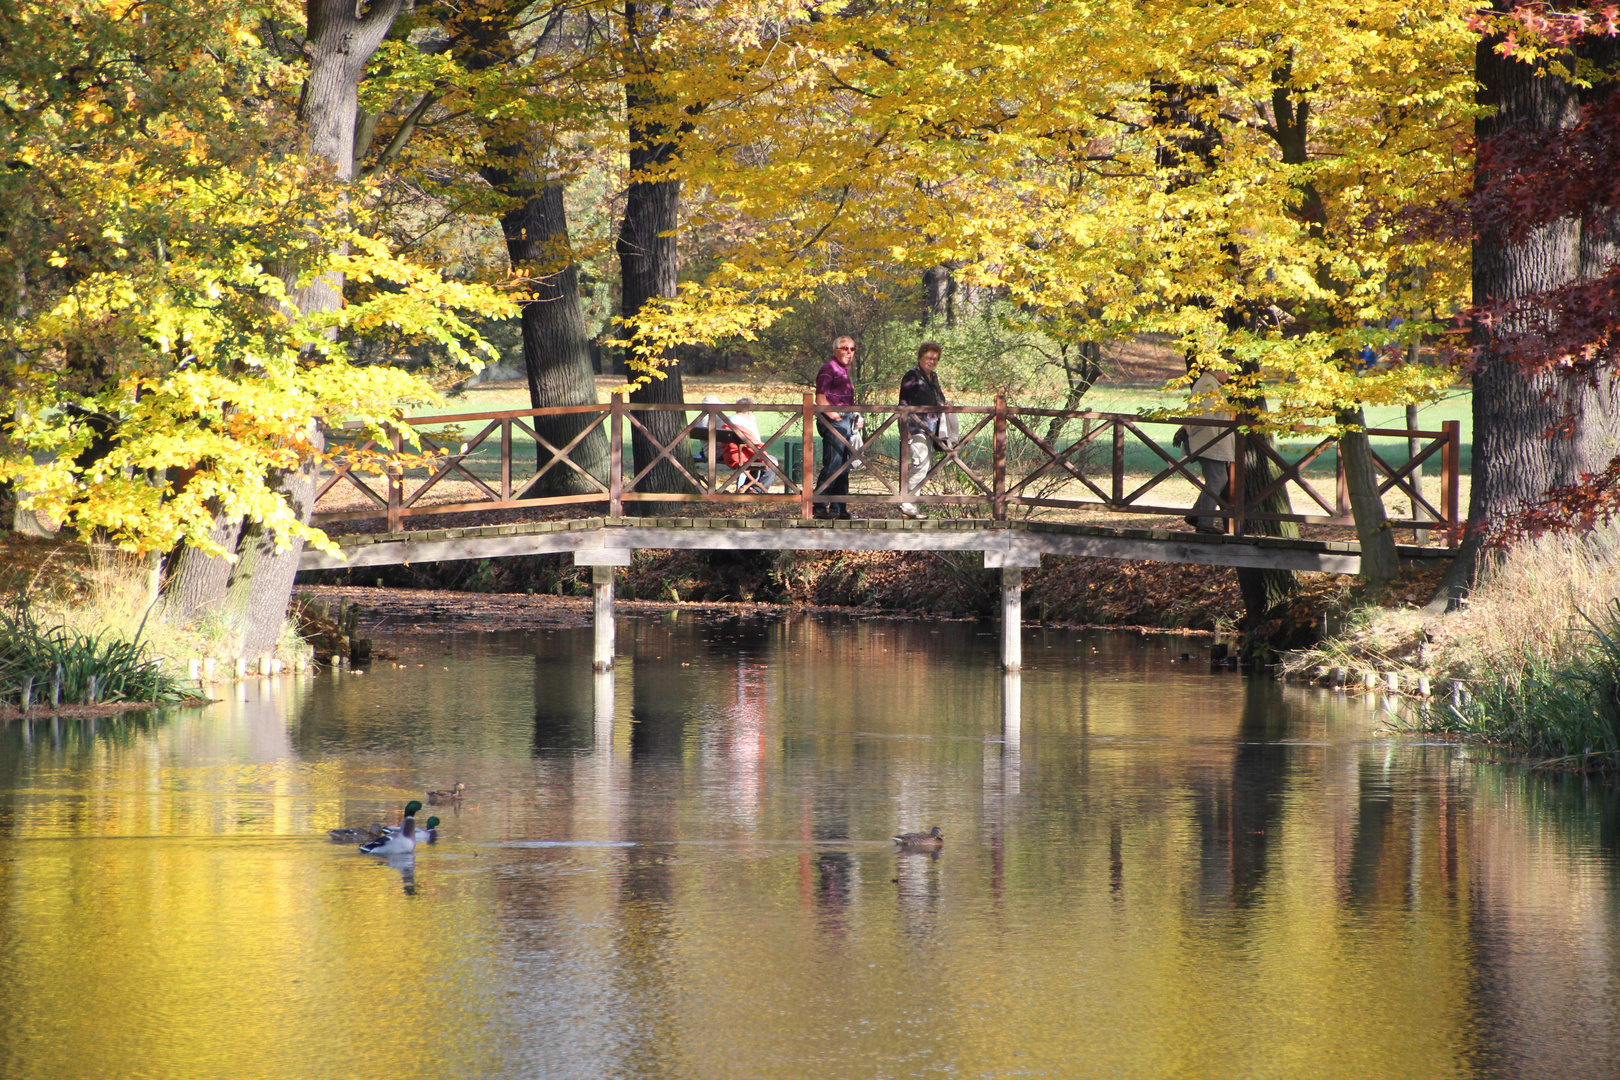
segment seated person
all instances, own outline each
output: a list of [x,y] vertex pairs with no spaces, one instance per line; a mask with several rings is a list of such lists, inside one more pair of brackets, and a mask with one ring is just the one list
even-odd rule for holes
[[765,492],[775,483],[775,476],[770,456],[761,449],[763,441],[753,411],[754,401],[744,396],[736,402],[737,411],[728,418],[730,427],[737,437],[737,441],[726,446],[722,460],[729,467],[735,469],[746,467],[746,473],[738,478],[738,491]]

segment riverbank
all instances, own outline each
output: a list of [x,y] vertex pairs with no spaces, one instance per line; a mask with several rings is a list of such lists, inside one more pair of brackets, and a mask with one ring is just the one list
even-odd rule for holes
[[[241,671],[259,673],[262,663],[292,669],[309,662],[313,652],[288,621],[274,652],[265,658],[240,656],[239,640],[217,619],[205,615],[180,625],[163,617],[158,596],[159,580],[153,563],[106,545],[4,532],[0,539],[0,719],[21,715],[20,706],[28,702],[31,713],[90,718],[181,702],[202,703],[207,683],[228,681]],[[52,680],[56,682],[57,705],[50,705]]]
[[1354,606],[1346,609],[1343,628],[1312,647],[1288,655],[1282,668],[1286,677],[1320,679],[1344,668],[1359,683],[1362,673],[1393,674],[1408,688],[1424,677],[1438,693],[1457,692],[1424,713],[1423,730],[1463,735],[1585,771],[1620,771],[1620,569],[1613,535],[1546,537],[1516,546],[1456,610],[1439,615],[1416,607]]

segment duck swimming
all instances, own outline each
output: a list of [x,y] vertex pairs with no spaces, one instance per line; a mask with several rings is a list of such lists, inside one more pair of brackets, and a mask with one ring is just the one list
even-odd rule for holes
[[438,805],[443,803],[460,802],[465,792],[466,784],[458,782],[453,789],[429,791],[426,796],[429,805]]
[[383,835],[387,830],[385,826],[380,823],[373,823],[366,828],[341,828],[329,830],[329,835],[332,842],[341,844],[369,842]]
[[943,847],[943,833],[939,826],[935,826],[928,832],[924,833],[920,832],[904,833],[893,836],[892,840],[903,848],[913,850],[935,850]]
[[398,832],[389,833],[370,842],[360,846],[359,850],[364,853],[384,856],[413,853],[416,845],[415,815],[423,806],[417,799],[406,804],[403,823]]

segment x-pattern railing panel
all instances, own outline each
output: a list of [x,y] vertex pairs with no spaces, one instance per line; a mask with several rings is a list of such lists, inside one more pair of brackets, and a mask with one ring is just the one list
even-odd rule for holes
[[453,471],[459,472],[476,486],[484,491],[493,500],[499,501],[502,496],[464,466],[463,461],[493,432],[500,428],[500,421],[492,421],[472,440],[465,443],[459,451],[447,452],[428,434],[419,432],[418,437],[423,445],[444,456],[444,464],[416,489],[403,506],[410,507],[416,504],[442,479]]
[[551,454],[551,460],[512,489],[519,492],[525,492],[531,488],[544,476],[560,463],[570,468],[605,496],[609,490],[608,486],[572,459],[572,453],[592,432],[606,423],[608,417],[604,415],[594,420],[579,431],[560,449],[530,426],[517,419],[510,421],[514,426],[527,433],[537,444]]
[[[1191,507],[1163,505],[1149,497],[1174,478],[1214,503],[1199,514],[1227,520],[1232,527],[1261,520],[1344,523],[1349,520],[1341,462],[1337,467],[1339,490],[1331,500],[1305,472],[1337,448],[1337,438],[1300,428],[1308,443],[1302,451],[1243,434],[1242,422],[1010,407],[1000,398],[991,406],[817,406],[807,396],[802,405],[753,405],[752,412],[783,416],[774,433],[759,440],[730,424],[730,405],[627,402],[617,397],[608,404],[410,418],[426,459],[424,480],[405,496],[406,470],[388,467],[386,497],[357,475],[358,458],[386,456],[388,449],[374,436],[357,443],[317,487],[317,501],[353,487],[364,496],[363,508],[318,512],[317,521],[365,518],[386,511],[393,532],[407,516],[485,509],[556,506],[606,501],[614,515],[625,501],[699,501],[777,506],[815,501],[990,506],[992,516],[1004,517],[1009,507],[1103,510],[1124,513],[1185,515]],[[1433,519],[1390,522],[1458,535],[1457,490],[1459,431],[1451,421],[1440,432],[1369,428],[1367,434],[1424,441],[1403,465],[1372,452],[1380,496],[1395,490]],[[1260,452],[1275,473],[1265,487],[1246,490],[1234,468],[1227,483],[1215,484],[1202,475],[1198,457],[1174,444],[1169,448],[1147,430],[1153,426],[1186,426],[1189,446],[1203,444],[1197,433],[1213,428],[1234,431]],[[841,429],[822,418],[832,411],[869,417],[863,437],[868,483],[879,489],[835,497],[824,494],[835,478],[852,472],[849,452],[842,468],[820,478],[809,435],[853,447]],[[950,469],[968,489],[965,494],[906,494],[904,479],[910,474],[908,417],[956,413],[964,431],[949,445],[936,437],[924,477],[925,486]],[[682,448],[694,437],[718,448],[722,435],[746,451],[735,466],[710,460],[694,473]],[[602,477],[573,457],[587,438],[597,430],[608,434],[614,469]],[[569,496],[531,496],[527,493],[558,468],[572,470],[590,491]],[[545,455],[544,463],[519,481],[512,476],[516,434],[523,436]],[[468,467],[499,431],[499,490]],[[582,416],[581,428],[561,445],[544,434],[538,417]],[[634,469],[611,442],[625,431],[637,433],[652,456]],[[664,492],[641,489],[660,462],[668,462],[688,491]],[[1312,513],[1267,513],[1261,507],[1281,489],[1305,498]],[[429,504],[425,497],[451,478],[471,487],[478,499]],[[1438,456],[1442,464],[1440,505],[1425,496],[1420,480],[1425,464]],[[683,424],[668,442],[653,433],[647,413],[677,412]],[[442,427],[481,422],[482,427],[456,450],[448,450]],[[1050,440],[1039,428],[1056,420],[1087,425],[1076,438]],[[894,479],[873,463],[886,439],[898,444]],[[1112,442],[1107,485],[1086,456]],[[786,446],[800,442],[800,474],[794,476]],[[395,455],[404,454],[404,441],[397,428],[386,436]],[[781,493],[764,492],[759,478],[768,471]],[[1127,458],[1145,455],[1148,467],[1127,468]]]
[[1132,506],[1145,494],[1173,476],[1179,475],[1191,482],[1195,490],[1206,493],[1216,500],[1215,513],[1210,516],[1221,516],[1232,513],[1236,508],[1221,491],[1210,488],[1202,476],[1194,474],[1189,467],[1196,459],[1188,454],[1174,454],[1166,450],[1156,441],[1143,432],[1134,419],[1121,417],[1117,422],[1122,429],[1128,432],[1165,462],[1168,467],[1153,475],[1115,504],[1113,509],[1121,509]]

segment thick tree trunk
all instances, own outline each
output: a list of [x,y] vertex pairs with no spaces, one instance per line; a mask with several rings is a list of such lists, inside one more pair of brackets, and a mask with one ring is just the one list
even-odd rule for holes
[[[176,624],[185,624],[200,615],[217,609],[224,595],[233,565],[222,556],[211,556],[190,544],[182,544],[169,561],[169,569],[164,589],[164,618]],[[235,552],[241,530],[242,521],[229,519],[216,508],[210,538],[227,552]]]
[[[300,104],[300,117],[306,132],[309,156],[330,165],[339,181],[353,176],[358,104],[358,84],[365,67],[403,6],[403,0],[376,0],[361,17],[359,6],[350,0],[307,0],[307,53],[310,65]],[[303,543],[295,539],[278,552],[272,534],[261,522],[243,522],[237,548],[238,561],[224,575],[218,566],[182,567],[184,598],[174,610],[190,614],[216,607],[241,636],[244,655],[253,656],[273,650],[281,631]],[[300,313],[335,310],[342,305],[343,276],[330,273],[299,285],[291,296]],[[267,478],[271,486],[291,501],[306,525],[312,509],[314,469],[308,463],[304,469]]]
[[[244,524],[236,549],[238,561],[232,566],[226,588],[222,614],[228,625],[240,635],[241,655],[251,658],[273,652],[279,639],[297,571],[303,541],[294,537],[279,551],[276,534],[262,523],[251,519]],[[313,506],[315,471],[312,461],[298,469],[272,472],[270,486],[289,501],[302,524],[309,522]],[[318,432],[314,436],[318,447],[322,439]]]
[[[597,403],[591,343],[579,294],[579,267],[573,256],[564,201],[565,183],[546,173],[547,147],[536,130],[517,130],[490,125],[484,133],[494,144],[495,161],[480,168],[481,175],[496,191],[519,202],[502,216],[502,227],[512,267],[529,278],[528,294],[521,302],[523,355],[533,409]],[[468,67],[474,71],[516,62],[522,47],[513,40],[511,23],[492,21],[469,8],[468,18],[456,25]],[[587,494],[600,490],[582,474],[559,461],[526,492],[535,496]],[[567,457],[605,485],[609,466],[609,443],[605,426],[598,426]],[[567,417],[534,418],[535,432],[561,450],[589,424],[591,418]],[[537,470],[553,460],[549,450],[536,445]]]
[[[1301,589],[1300,576],[1294,571],[1247,568],[1237,568],[1237,574],[1246,609],[1243,627],[1253,643],[1262,639],[1256,633],[1265,631],[1267,622],[1276,617],[1276,611]],[[1253,493],[1267,490],[1281,476],[1280,471],[1264,448],[1272,444],[1269,436],[1252,433],[1241,438],[1244,460],[1244,492]],[[1296,538],[1300,535],[1298,523],[1289,521],[1245,521],[1244,534]],[[1291,514],[1292,506],[1286,485],[1279,485],[1257,508],[1262,513]],[[1232,403],[1240,410],[1236,415],[1239,420],[1256,417],[1266,412],[1267,404],[1263,396],[1247,398],[1231,393]],[[1241,370],[1243,375],[1254,375],[1258,370],[1252,362],[1245,362]]]
[[[1548,372],[1529,372],[1500,354],[1492,327],[1482,324],[1476,328],[1477,363],[1473,383],[1473,432],[1469,530],[1430,607],[1440,611],[1468,592],[1499,559],[1484,547],[1483,530],[1492,522],[1541,497],[1550,487],[1577,482],[1583,472],[1600,471],[1614,455],[1617,415],[1612,387],[1587,387]],[[1496,234],[1479,235],[1473,247],[1473,300],[1482,306],[1520,299],[1605,272],[1615,252],[1612,231],[1585,230],[1577,219],[1566,219],[1533,230],[1519,243]],[[1495,53],[1496,39],[1485,39],[1477,46],[1476,67],[1481,103],[1498,107],[1495,115],[1476,121],[1476,137],[1484,140],[1515,128],[1546,130],[1574,125],[1580,103],[1571,84],[1530,64]],[[1557,435],[1548,435],[1567,417],[1573,417],[1573,426]]]
[[[1300,588],[1299,575],[1292,571],[1239,567],[1236,571],[1245,604],[1244,631],[1250,633],[1262,629],[1278,607],[1288,601]],[[1244,485],[1247,492],[1263,491],[1281,475],[1275,464],[1261,448],[1270,438],[1256,433],[1241,439],[1245,463]],[[1298,523],[1283,521],[1246,522],[1243,534],[1299,538]],[[1258,507],[1261,512],[1283,514],[1292,513],[1291,501],[1285,486],[1280,486]]]
[[[597,403],[588,330],[579,297],[578,268],[572,257],[564,204],[564,184],[555,181],[529,187],[510,174],[492,168],[483,170],[487,179],[505,195],[528,195],[525,202],[502,217],[502,223],[513,267],[529,275],[529,294],[522,302],[522,342],[531,403],[535,409]],[[609,461],[608,436],[600,424],[569,454],[569,458],[596,479],[606,484]],[[599,490],[581,473],[558,462],[526,493],[532,495],[586,494]],[[587,416],[534,417],[535,431],[560,450],[595,419]],[[537,470],[552,461],[551,452],[537,444]]]
[[1361,408],[1341,412],[1337,418],[1340,424],[1355,425],[1356,430],[1345,430],[1339,441],[1339,454],[1344,466],[1345,478],[1361,548],[1362,576],[1375,584],[1387,582],[1399,572],[1394,532],[1390,526],[1378,488],[1378,480],[1368,436],[1365,431],[1365,416]]
[[[677,230],[680,194],[679,179],[648,179],[648,175],[674,162],[676,133],[657,112],[668,104],[646,83],[632,78],[625,83],[631,181],[616,246],[621,272],[621,317],[631,319],[651,300],[675,297],[678,277]],[[685,424],[684,414],[675,410],[634,414],[652,435],[652,439],[632,427],[633,462],[637,475],[654,462],[661,444],[671,444]],[[658,365],[658,375],[635,387],[630,394],[631,403],[684,403],[681,368],[677,358],[667,353],[649,358]],[[639,44],[651,33],[659,10],[628,2],[624,6],[625,39],[632,51],[633,64],[646,64],[650,57]],[[635,487],[640,492],[689,492],[690,483],[668,459],[663,459]],[[692,452],[683,439],[673,455],[690,470]],[[623,356],[620,370],[627,375],[643,374],[628,368],[628,356]]]

